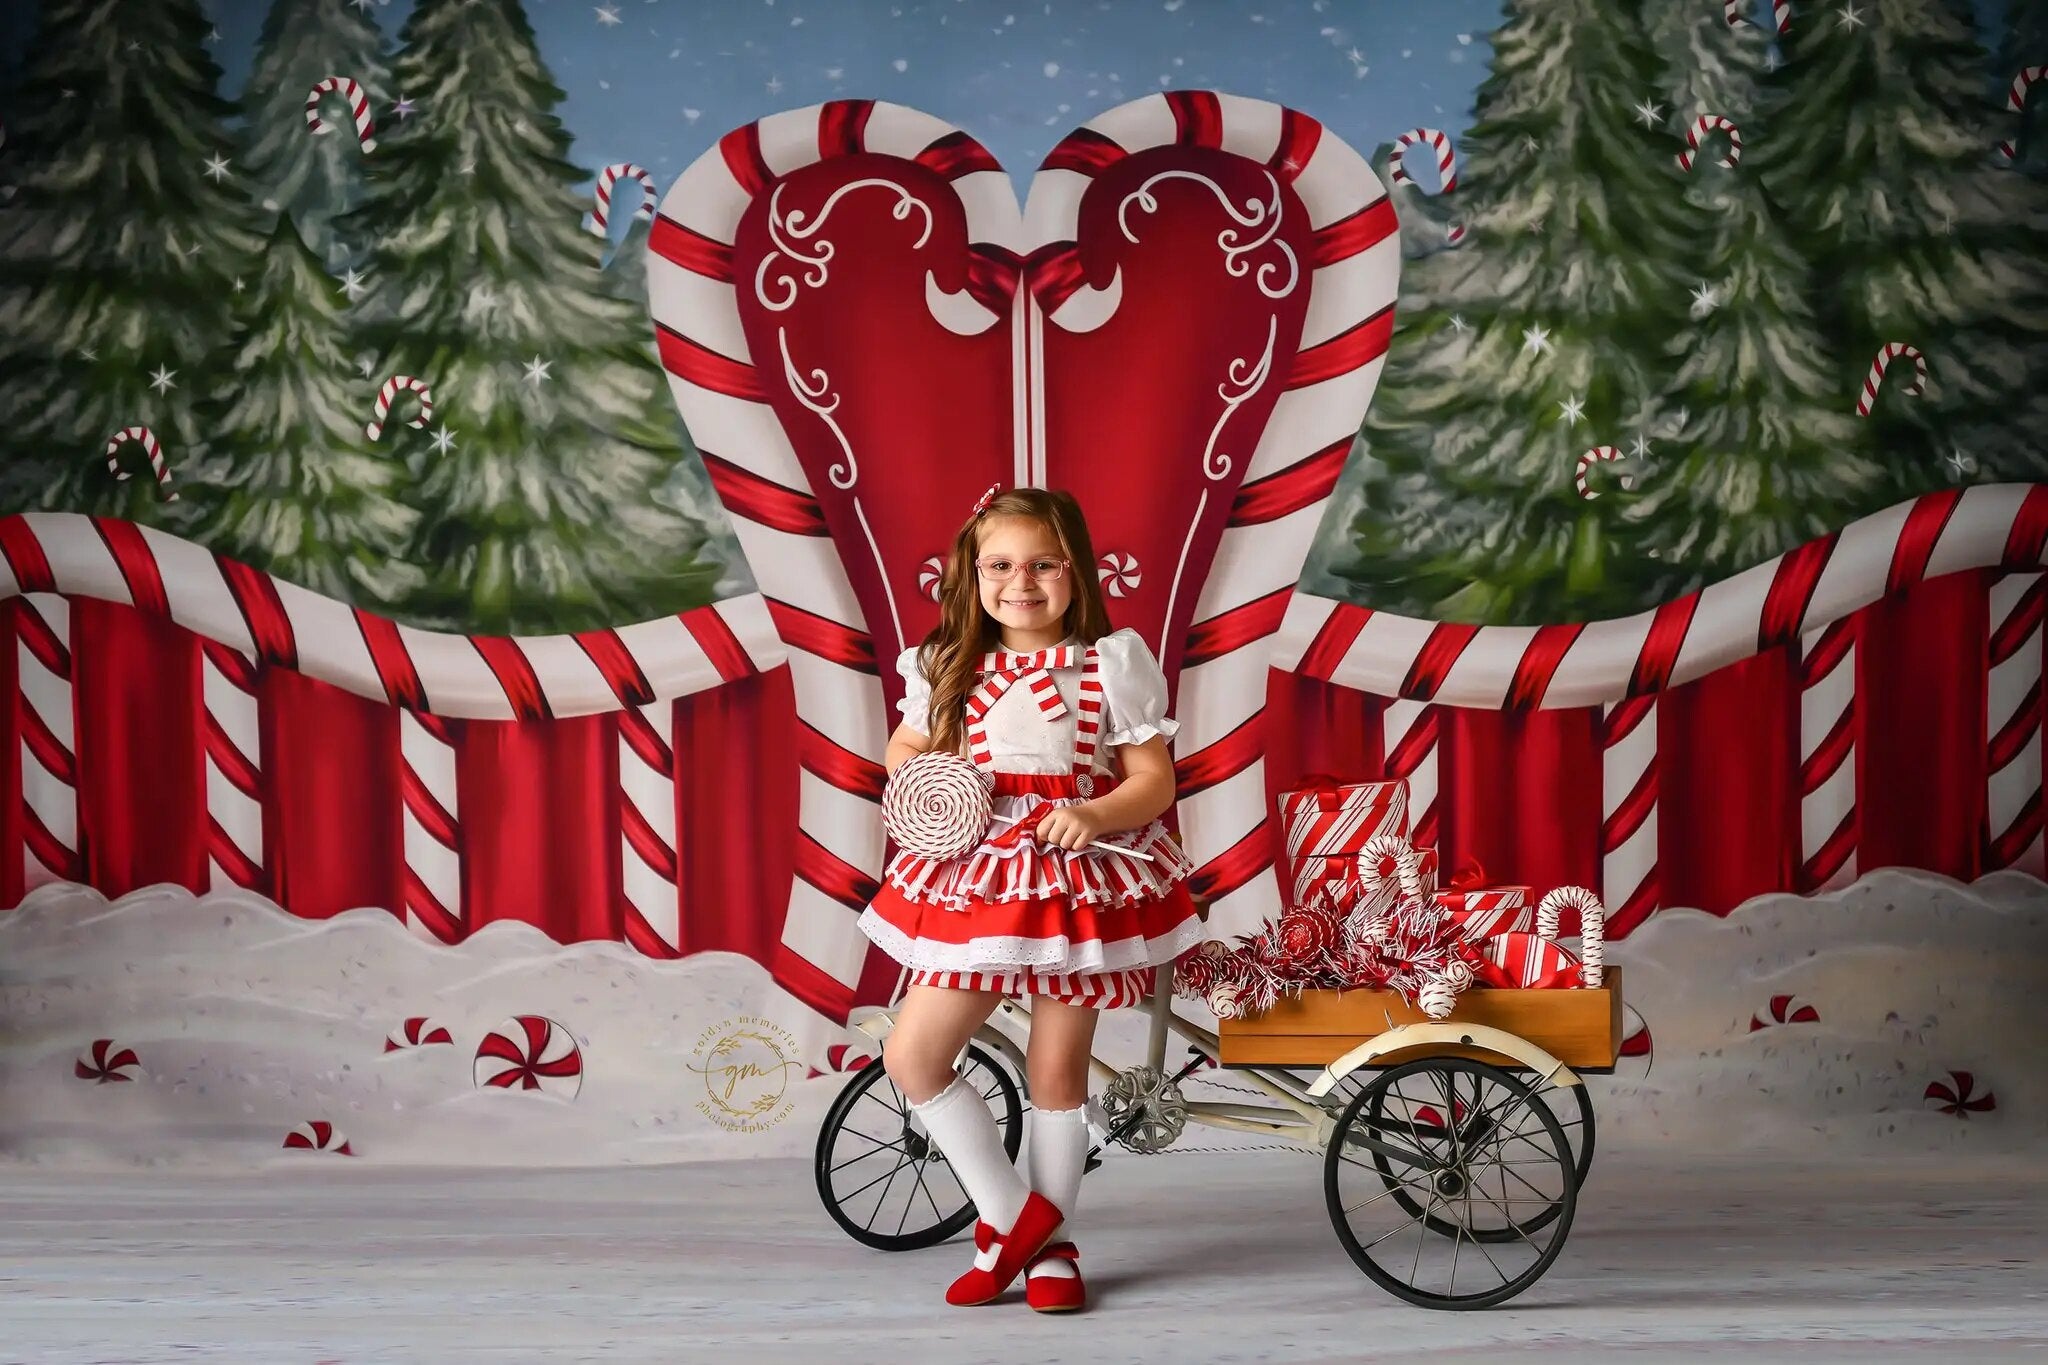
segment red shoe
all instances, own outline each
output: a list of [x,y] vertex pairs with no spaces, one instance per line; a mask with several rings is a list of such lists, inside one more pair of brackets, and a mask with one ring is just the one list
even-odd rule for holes
[[[1086,1303],[1086,1291],[1078,1269],[1078,1250],[1070,1240],[1048,1243],[1026,1268],[1026,1298],[1030,1307],[1040,1312],[1059,1312],[1080,1310]],[[1072,1275],[1045,1274],[1032,1276],[1031,1269],[1045,1260],[1063,1257],[1073,1266]]]
[[974,1236],[978,1254],[975,1266],[958,1278],[946,1291],[946,1301],[956,1306],[973,1306],[990,1302],[1001,1294],[1045,1244],[1062,1220],[1064,1214],[1036,1190],[1030,1192],[1009,1233],[1000,1233],[984,1221],[977,1220]]

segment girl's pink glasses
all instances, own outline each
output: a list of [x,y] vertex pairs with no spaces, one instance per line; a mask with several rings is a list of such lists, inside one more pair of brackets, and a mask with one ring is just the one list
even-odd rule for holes
[[1002,557],[984,557],[974,561],[980,577],[998,583],[1013,581],[1021,568],[1034,580],[1047,582],[1060,580],[1070,562],[1064,559],[1040,558],[1021,564]]

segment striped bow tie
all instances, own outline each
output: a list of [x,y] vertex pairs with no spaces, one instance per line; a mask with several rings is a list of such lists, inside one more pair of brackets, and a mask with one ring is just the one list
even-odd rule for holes
[[991,652],[983,655],[979,671],[987,676],[969,699],[967,708],[972,719],[978,722],[995,702],[1016,682],[1025,681],[1046,719],[1057,719],[1067,714],[1068,709],[1056,686],[1050,669],[1080,667],[1083,656],[1083,648],[1068,646],[1027,653]]

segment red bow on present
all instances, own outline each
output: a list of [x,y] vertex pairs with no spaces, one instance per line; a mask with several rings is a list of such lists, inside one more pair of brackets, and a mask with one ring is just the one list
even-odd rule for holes
[[1019,846],[1025,839],[1035,837],[1036,826],[1052,808],[1052,803],[1040,797],[1012,826],[987,841],[992,847],[1007,848]]
[[1479,861],[1469,855],[1462,860],[1460,869],[1440,889],[1447,892],[1466,892],[1484,889],[1490,885],[1487,875]]
[[1365,779],[1346,781],[1327,771],[1300,775],[1292,791],[1315,791],[1318,809],[1327,810],[1335,809],[1341,800],[1339,792],[1342,787],[1356,785]]

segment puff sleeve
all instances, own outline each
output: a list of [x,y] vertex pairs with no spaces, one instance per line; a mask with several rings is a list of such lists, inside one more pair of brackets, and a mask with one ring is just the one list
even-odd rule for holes
[[905,696],[896,704],[904,722],[925,735],[931,734],[930,711],[931,687],[918,664],[919,647],[913,646],[901,652],[895,668],[906,684]]
[[1167,717],[1168,700],[1166,679],[1153,653],[1134,629],[1124,627],[1096,641],[1108,726],[1103,742],[1109,745],[1138,744],[1158,734],[1171,741],[1180,723]]

